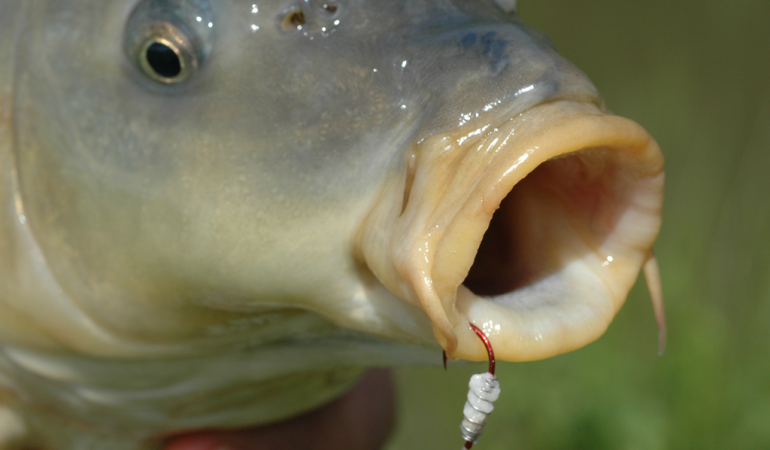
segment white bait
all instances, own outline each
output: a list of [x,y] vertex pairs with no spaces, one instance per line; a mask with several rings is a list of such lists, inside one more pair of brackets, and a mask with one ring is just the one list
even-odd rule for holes
[[487,421],[488,417],[494,409],[493,402],[497,400],[501,392],[499,382],[495,376],[490,373],[472,375],[469,384],[469,391],[463,412],[464,416],[460,427],[463,439],[466,441],[464,448],[470,449],[473,443],[476,442],[483,432]]
[[489,358],[489,371],[485,373],[472,375],[469,384],[469,390],[463,411],[464,417],[460,427],[462,436],[465,441],[464,449],[471,449],[473,445],[483,433],[488,417],[494,409],[493,403],[498,399],[501,391],[499,382],[494,374],[495,370],[495,359],[493,350],[487,336],[478,328],[472,324],[469,325],[483,342],[487,350]]

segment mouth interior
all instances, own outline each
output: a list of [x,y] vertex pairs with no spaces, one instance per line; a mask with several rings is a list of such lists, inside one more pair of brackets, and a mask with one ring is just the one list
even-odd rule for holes
[[[613,152],[600,148],[592,148],[554,158],[543,163],[515,185],[504,199],[495,213],[481,242],[473,263],[463,284],[475,295],[489,297],[502,296],[534,283],[558,271],[572,259],[579,258],[589,251],[598,249],[612,233],[631,199],[632,191],[624,182],[623,170]],[[563,247],[560,242],[573,242]]]
[[517,234],[515,216],[515,201],[521,188],[516,187],[505,198],[496,212],[481,242],[472,266],[463,284],[475,294],[481,296],[496,296],[506,294],[526,285],[531,281],[531,273],[523,262],[524,258],[517,257],[521,254],[520,243],[514,238]]

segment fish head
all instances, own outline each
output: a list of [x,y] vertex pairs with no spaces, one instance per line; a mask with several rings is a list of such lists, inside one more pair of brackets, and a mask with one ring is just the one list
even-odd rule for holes
[[[14,88],[14,193],[6,195],[13,220],[4,233],[31,237],[3,257],[8,268],[33,251],[46,268],[26,269],[31,277],[42,277],[89,320],[55,317],[57,345],[96,355],[144,355],[161,345],[186,345],[208,339],[215,325],[237,336],[233,316],[292,310],[311,311],[336,325],[395,341],[442,347],[451,358],[484,359],[487,354],[468,325],[472,322],[486,332],[501,360],[536,360],[579,347],[600,336],[622,304],[659,230],[663,183],[662,157],[653,139],[636,123],[611,115],[588,78],[556,52],[548,40],[492,1],[422,0],[403,2],[363,1],[145,0],[134,2],[37,2],[24,6],[27,24],[16,41]],[[11,291],[24,295],[17,282],[4,281]],[[263,321],[248,325],[260,333]]]

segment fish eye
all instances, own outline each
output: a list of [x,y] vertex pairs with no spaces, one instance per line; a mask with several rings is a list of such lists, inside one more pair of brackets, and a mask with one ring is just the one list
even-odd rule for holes
[[144,53],[144,57],[150,70],[155,74],[166,79],[172,79],[176,78],[182,74],[182,70],[184,66],[180,57],[180,52],[171,42],[157,40],[155,41],[150,41],[148,46]]
[[206,0],[143,0],[132,12],[126,27],[124,42],[126,54],[134,65],[146,77],[158,83],[169,85],[182,83],[192,78],[198,70],[211,46],[213,19]]
[[171,24],[156,24],[148,29],[142,41],[133,52],[133,59],[143,73],[152,80],[166,84],[174,84],[186,81],[197,71],[201,59],[198,51],[188,37]]

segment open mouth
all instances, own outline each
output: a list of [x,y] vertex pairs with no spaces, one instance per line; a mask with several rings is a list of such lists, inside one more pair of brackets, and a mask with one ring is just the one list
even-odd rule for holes
[[434,335],[450,357],[482,361],[487,355],[467,323],[473,323],[488,335],[500,360],[538,360],[580,347],[601,336],[622,304],[648,254],[659,230],[663,188],[663,160],[659,148],[646,131],[632,121],[604,113],[592,104],[561,101],[537,106],[500,125],[432,137],[419,144],[407,158],[406,172],[399,187],[385,193],[366,223],[360,244],[366,263],[382,283],[398,297],[422,307],[433,323]]

